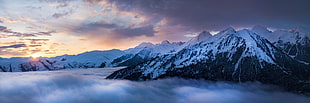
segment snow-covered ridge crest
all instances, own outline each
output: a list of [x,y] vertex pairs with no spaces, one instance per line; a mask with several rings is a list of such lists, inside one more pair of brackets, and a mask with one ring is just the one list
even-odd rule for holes
[[[247,29],[239,30],[241,31],[236,31],[232,28],[228,28],[211,37],[203,42],[197,44],[193,46],[188,46],[183,49],[187,49],[190,53],[187,54],[192,54],[194,51],[196,56],[194,57],[189,57],[186,59],[180,59],[184,61],[177,61],[176,65],[181,64],[185,61],[195,61],[201,61],[204,59],[209,58],[213,60],[218,58],[216,58],[211,56],[205,56],[208,55],[215,55],[223,53],[227,53],[227,56],[228,60],[233,60],[231,59],[233,55],[233,54],[237,52],[240,49],[237,47],[241,47],[245,49],[242,53],[241,57],[247,57],[254,56],[258,58],[258,60],[267,62],[275,64],[274,63],[274,55],[272,51],[276,51],[274,49],[268,40],[258,35]],[[189,65],[192,63],[186,63],[185,64]],[[186,55],[183,56],[186,57]],[[179,66],[182,67],[184,66]]]
[[251,30],[255,33],[267,39],[277,47],[283,51],[283,52],[297,60],[306,64],[309,64],[310,62],[310,31],[305,28],[301,26],[299,26],[295,28],[287,30],[274,30],[273,32],[266,30],[266,27],[258,26],[256,26]]
[[125,54],[125,52],[117,49],[111,49],[113,50],[101,51],[92,51],[83,53],[76,55],[64,55],[50,58],[42,57],[37,60],[34,60],[30,58],[19,58],[21,57],[13,58],[1,58],[0,61],[0,71],[7,72],[11,71],[14,72],[36,71],[57,70],[61,69],[80,68],[100,68],[110,66],[110,62],[116,58],[124,54]]
[[[135,66],[126,68],[118,71],[108,76],[108,78],[115,79],[119,78],[120,79],[143,80],[155,79],[174,76],[189,78],[202,78],[216,80],[243,81],[254,80],[258,80],[266,82],[274,82],[267,80],[272,79],[281,83],[285,82],[283,78],[289,79],[285,75],[295,76],[300,75],[307,77],[309,76],[308,71],[309,67],[305,64],[300,62],[286,54],[265,38],[256,33],[251,31],[252,30],[245,29],[237,31],[232,28],[228,28],[215,35],[195,44],[185,46],[183,49],[176,53],[160,56]],[[260,78],[265,75],[271,77],[274,75],[279,77],[272,78]],[[299,72],[304,70],[304,73]],[[275,79],[279,78],[279,80]]]

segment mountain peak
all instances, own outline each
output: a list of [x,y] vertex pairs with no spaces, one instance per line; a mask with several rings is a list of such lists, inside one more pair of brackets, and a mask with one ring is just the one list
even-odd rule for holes
[[219,33],[217,34],[223,34],[232,33],[236,33],[235,29],[231,27],[229,27]]
[[236,35],[247,40],[253,41],[252,40],[251,34],[252,35],[255,33],[247,29],[242,29],[244,30],[237,31]]
[[160,43],[162,44],[169,44],[171,43],[167,40],[165,40]]
[[202,41],[212,36],[210,33],[211,32],[203,31],[196,37],[198,41]]
[[142,47],[140,48],[146,47],[153,46],[155,45],[149,42],[144,42],[140,44],[136,47]]
[[224,30],[225,31],[234,31],[236,30],[232,27],[229,27]]

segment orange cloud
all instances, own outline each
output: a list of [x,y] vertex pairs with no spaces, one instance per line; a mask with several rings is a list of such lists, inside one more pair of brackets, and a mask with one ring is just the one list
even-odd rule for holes
[[22,23],[22,21],[9,18],[5,17],[1,17],[0,15],[0,20],[1,20],[6,23]]

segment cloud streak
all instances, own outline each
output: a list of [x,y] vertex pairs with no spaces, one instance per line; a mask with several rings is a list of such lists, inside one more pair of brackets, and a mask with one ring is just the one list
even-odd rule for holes
[[59,13],[55,13],[51,16],[58,19],[59,18],[67,16],[73,13],[71,12],[73,11],[68,11],[70,12]]
[[13,44],[15,45],[4,46],[0,46],[0,49],[11,48],[17,48],[26,47],[26,44]]
[[4,46],[0,46],[0,55],[3,56],[17,56],[24,55],[27,53],[25,51],[13,50],[16,49],[23,48],[27,48],[27,45],[25,44],[14,44],[12,45]]
[[0,20],[5,23],[21,23],[22,21],[9,18],[0,16]]
[[[238,83],[240,84],[221,82],[212,82],[201,80],[188,80],[175,78],[141,82],[137,82],[122,80],[106,80],[102,78],[109,74],[106,71],[98,69],[93,69],[91,70],[83,70],[44,72],[14,73],[1,73],[0,77],[0,102],[7,103],[25,102],[40,103],[71,102],[78,103],[93,102],[98,103],[102,102],[115,103],[123,102],[130,103],[156,103],[160,102],[187,103],[244,103],[273,103],[277,102],[286,103],[290,103],[294,102],[299,103],[309,103],[310,98],[286,92],[282,92],[279,88],[273,86],[265,85],[258,83],[248,82],[250,83]],[[17,81],[24,81],[22,82],[15,82]]]
[[0,51],[0,53],[1,57],[6,56],[17,56],[26,55],[27,53],[23,51],[15,51],[10,49],[6,49],[4,52],[1,48]]
[[44,36],[50,36],[53,34],[51,33],[56,33],[56,31],[39,32],[31,33],[24,33],[13,31],[10,29],[4,26],[0,26],[0,32],[5,33],[6,36],[3,36],[3,38],[6,37],[29,37]]

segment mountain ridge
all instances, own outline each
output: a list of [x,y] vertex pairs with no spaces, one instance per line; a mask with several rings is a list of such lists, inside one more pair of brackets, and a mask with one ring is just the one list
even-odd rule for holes
[[[59,56],[51,58],[42,58],[35,62],[30,59],[25,58],[18,60],[19,64],[17,63],[12,63],[13,59],[6,59],[4,58],[0,59],[0,71],[6,72],[23,71],[49,70],[54,70],[72,68],[95,68],[121,66],[127,66],[131,67],[164,55],[173,55],[176,53],[180,52],[188,46],[191,46],[210,41],[215,38],[219,38],[226,34],[232,34],[236,33],[241,37],[246,37],[245,33],[237,33],[238,31],[231,27],[226,29],[213,36],[207,31],[203,31],[198,35],[192,39],[187,42],[170,42],[165,40],[158,44],[153,44],[148,42],[142,43],[134,48],[131,48],[123,51],[115,49],[110,51],[114,51],[120,52],[114,55],[99,54],[104,51],[94,51],[86,52],[76,55],[67,55]],[[280,51],[288,55],[300,63],[308,64],[309,66],[310,48],[306,45],[310,43],[305,32],[304,34],[303,31],[304,31],[301,27],[289,30],[283,30],[269,31],[266,27],[260,26],[256,26],[249,30],[240,30],[243,32],[253,32],[262,37],[268,34],[259,33],[254,30],[263,31],[268,31],[263,33],[269,33],[273,35],[277,31],[279,31],[293,35],[300,35],[297,33],[301,33],[302,35],[306,35],[305,38],[298,38],[293,42],[289,42],[279,43],[281,39],[277,41],[271,42],[275,47],[281,49]],[[274,57],[270,54],[262,55],[259,57],[264,57],[263,59],[270,61],[274,61]],[[237,51],[232,48],[228,48],[218,45],[217,49],[218,48],[223,50],[227,52],[232,52]],[[259,49],[254,52],[260,52],[264,54],[266,52]],[[288,49],[288,47],[298,49],[299,51],[292,49]],[[87,55],[88,53],[90,56],[83,57],[83,55]],[[202,56],[198,58],[206,58]],[[235,66],[233,67],[237,68],[240,66]],[[266,42],[269,42],[270,37]],[[212,51],[214,56],[215,51]],[[223,42],[222,45],[226,45]],[[250,43],[249,41],[245,43]],[[251,44],[255,45],[254,43]]]
[[310,76],[310,70],[309,65],[298,61],[287,54],[266,39],[251,31],[246,29],[237,31],[231,28],[229,28],[222,31],[216,35],[194,45],[188,45],[178,52],[174,54],[168,54],[157,57],[143,63],[117,71],[106,78],[111,79],[118,79],[141,80],[151,80],[170,77],[178,77],[199,79],[200,78],[208,80],[221,81],[233,81],[237,82],[254,81],[258,81],[263,83],[274,84],[283,86],[287,89],[306,91],[309,92],[309,88],[300,88],[301,84],[309,82]]

